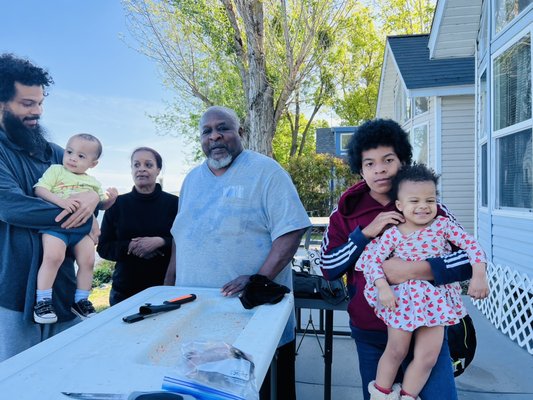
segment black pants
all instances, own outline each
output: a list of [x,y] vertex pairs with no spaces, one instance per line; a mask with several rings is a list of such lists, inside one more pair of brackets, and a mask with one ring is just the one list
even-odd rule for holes
[[[277,400],[296,400],[295,377],[296,340],[296,339],[278,348],[275,356],[277,361],[277,372],[276,376],[277,382]],[[270,385],[270,367],[266,375],[260,390],[260,400],[270,400],[271,396]]]
[[112,288],[111,288],[109,296],[109,300],[110,306],[113,306],[124,300],[132,296],[129,296]]

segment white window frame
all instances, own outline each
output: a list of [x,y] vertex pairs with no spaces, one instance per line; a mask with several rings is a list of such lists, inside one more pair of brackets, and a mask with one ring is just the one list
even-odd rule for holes
[[412,111],[411,109],[408,116],[407,106],[411,98],[407,96],[407,92],[403,85],[402,81],[398,81],[395,88],[394,99],[394,104],[395,120],[402,124],[412,119]]
[[[494,130],[495,103],[494,98],[494,64],[496,59],[506,51],[521,40],[525,36],[529,34],[533,43],[533,27],[529,26],[528,28],[522,30],[515,35],[506,43],[491,55],[491,77],[490,84],[491,100],[490,104],[491,110],[489,123],[492,128],[491,143],[489,147],[489,155],[495,162],[490,165],[489,173],[494,177],[494,193],[495,197],[492,203],[493,215],[508,217],[519,217],[533,220],[533,214],[532,210],[520,208],[499,207],[499,176],[498,171],[500,170],[499,149],[499,145],[498,140],[508,135],[515,134],[527,129],[533,129],[533,109],[532,115],[529,119],[498,130]],[[533,74],[533,44],[530,44],[531,48],[530,54],[531,58],[532,76]],[[506,30],[502,29],[500,33]],[[533,81],[532,83],[532,92],[533,90]],[[533,92],[531,98],[533,99]],[[513,21],[517,20],[516,17]]]
[[[530,34],[530,48],[533,41],[533,29],[529,28],[523,30],[517,34],[508,42],[492,55],[491,60],[491,65],[492,75],[491,79],[492,95],[492,108],[491,123],[495,136],[499,132],[503,132],[503,135],[510,128],[516,125],[520,125],[521,123],[516,124],[509,127],[501,128],[497,130],[494,125],[495,119],[495,108],[496,104],[495,95],[494,74],[495,68],[495,63],[496,59],[516,44],[527,35]],[[530,49],[530,54],[533,54],[533,49]],[[533,63],[531,66],[533,72]],[[533,116],[533,110],[532,113]]]
[[343,144],[343,138],[347,136],[349,137],[348,142],[351,137],[352,137],[354,133],[352,132],[343,132],[339,134],[339,147],[341,154],[347,154],[348,150],[348,147],[343,147],[342,142]]
[[410,131],[410,140],[413,150],[413,161],[421,162],[419,160],[415,158],[414,149],[415,151],[415,140],[414,142],[415,134],[415,130],[418,128],[425,127],[426,129],[426,141],[427,141],[425,158],[426,158],[425,164],[430,167],[430,139],[429,122],[419,124],[415,125],[414,124]]
[[[498,31],[496,25],[497,21],[496,14],[498,6],[498,0],[493,0],[492,5],[493,14],[492,23],[492,27],[495,37],[499,36],[504,32],[508,30],[520,17],[533,7],[533,3],[530,4],[516,16],[511,20],[506,22],[504,26]],[[504,1],[506,0],[501,0]]]
[[487,54],[489,49],[490,37],[490,29],[489,6],[490,1],[485,1],[483,4],[482,14],[481,16],[480,27],[477,38],[478,44],[476,47],[478,61],[481,65]]
[[[411,117],[412,119],[417,118],[424,115],[428,113],[430,109],[430,97],[428,96],[418,96],[411,98],[411,100],[412,103],[411,106],[412,113],[411,111],[412,116]],[[416,112],[416,99],[418,98],[423,98],[427,99],[427,110],[419,114],[415,114]]]
[[[491,203],[490,180],[491,173],[490,168],[490,150],[489,141],[491,125],[490,102],[489,96],[490,92],[490,79],[487,65],[484,65],[480,70],[481,72],[477,80],[476,113],[477,119],[477,143],[478,148],[477,167],[477,171],[479,171],[478,198],[477,202],[479,209],[488,212]],[[481,77],[485,74],[485,109],[481,110],[481,91],[482,87],[481,82]],[[487,146],[486,165],[487,176],[485,177],[486,181],[483,181],[483,165],[482,150],[485,145]],[[483,195],[484,183],[487,196],[487,204],[483,206]],[[485,128],[482,133],[481,124],[481,119],[484,117]]]

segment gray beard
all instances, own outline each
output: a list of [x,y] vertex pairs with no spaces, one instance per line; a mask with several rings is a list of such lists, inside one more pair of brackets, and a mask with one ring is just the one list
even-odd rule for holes
[[228,167],[232,162],[233,160],[233,156],[229,154],[227,156],[219,160],[217,160],[210,158],[207,159],[208,166],[213,169],[218,170]]

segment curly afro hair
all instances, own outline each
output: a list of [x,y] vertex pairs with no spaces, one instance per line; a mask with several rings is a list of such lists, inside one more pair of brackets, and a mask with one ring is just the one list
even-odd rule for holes
[[382,146],[392,147],[402,163],[406,165],[411,163],[412,157],[412,149],[408,135],[397,122],[389,119],[375,119],[366,122],[359,126],[351,138],[348,145],[348,162],[353,173],[360,173],[362,168],[362,152]]
[[401,168],[392,180],[391,185],[391,189],[389,193],[391,200],[394,201],[398,199],[398,193],[400,184],[407,181],[414,182],[433,182],[437,187],[439,176],[435,171],[428,167],[424,164],[418,163],[414,163],[411,165],[407,165]]
[[28,60],[19,58],[9,53],[0,54],[0,102],[7,102],[14,98],[16,93],[15,88],[15,82],[18,82],[23,85],[30,86],[40,85],[44,88],[53,84],[53,80],[47,71],[34,65]]

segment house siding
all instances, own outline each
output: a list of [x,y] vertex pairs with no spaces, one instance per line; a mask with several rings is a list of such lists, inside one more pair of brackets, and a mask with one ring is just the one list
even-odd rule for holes
[[380,88],[380,95],[381,97],[379,107],[377,111],[376,116],[380,118],[386,118],[395,119],[394,112],[394,88],[399,83],[400,79],[396,71],[395,65],[393,61],[393,55],[389,53],[384,71],[385,77]]
[[[478,85],[476,90],[478,103],[486,118],[483,125],[478,121],[478,149],[484,145],[488,146],[487,165],[482,165],[478,156],[477,174],[479,182],[477,193],[481,193],[482,184],[486,184],[487,194],[487,204],[482,206],[478,199],[477,209],[476,234],[489,259],[487,273],[490,289],[489,297],[474,303],[497,329],[533,355],[533,213],[518,207],[498,208],[498,197],[500,189],[498,185],[499,165],[498,142],[500,135],[512,135],[524,129],[533,129],[532,118],[508,125],[504,131],[495,132],[493,123],[496,110],[495,91],[496,80],[494,67],[495,59],[527,33],[533,37],[533,6],[529,5],[518,15],[506,23],[499,32],[494,32],[495,2],[484,1],[478,14],[467,13],[461,6],[467,3],[453,0],[439,0],[438,5],[443,13],[433,20],[432,32],[434,37],[432,49],[433,55],[446,55],[450,56],[476,54],[478,63],[477,68]],[[472,15],[472,20],[480,22],[476,35],[464,33],[467,44],[459,37],[444,29],[458,15]],[[464,155],[460,136],[456,136],[455,150],[451,145],[442,146],[444,155],[449,161]],[[456,105],[453,131],[470,130],[470,124],[464,122],[460,107]],[[509,85],[509,91],[500,93],[511,97],[511,107],[518,87]],[[499,78],[514,78],[515,70],[509,69],[500,74]],[[479,77],[486,72],[486,90],[480,90]],[[450,120],[451,109],[444,107],[443,116]],[[472,168],[462,161],[463,174]],[[443,180],[454,176],[443,171]],[[451,128],[452,124],[443,124],[443,130]],[[448,143],[453,136],[447,136],[444,140]],[[448,196],[448,192],[443,189],[443,195]]]
[[335,136],[333,130],[330,128],[318,128],[316,131],[316,153],[321,154],[328,154],[335,155],[336,148],[335,147]]
[[532,230],[533,220],[516,217],[512,217],[493,215],[492,236],[492,247],[493,263],[503,265],[512,266],[514,270],[531,275],[532,273],[533,256],[531,252],[533,248],[533,239]]
[[442,98],[441,119],[441,175],[441,199],[452,212],[468,232],[474,233],[475,185],[475,164],[474,153],[475,139],[474,96],[451,96]]
[[483,249],[486,253],[488,258],[490,259],[492,258],[491,237],[491,215],[486,211],[478,211],[477,226],[477,237]]

